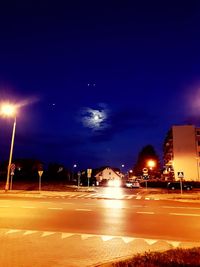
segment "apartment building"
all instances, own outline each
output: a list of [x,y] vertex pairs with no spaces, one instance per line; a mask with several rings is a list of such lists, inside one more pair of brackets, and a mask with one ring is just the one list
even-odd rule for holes
[[188,181],[200,181],[200,128],[197,128],[193,125],[181,125],[179,126],[172,126],[167,135],[164,142],[164,157],[165,173],[166,177],[170,178],[174,178],[175,180],[179,180],[182,178]]

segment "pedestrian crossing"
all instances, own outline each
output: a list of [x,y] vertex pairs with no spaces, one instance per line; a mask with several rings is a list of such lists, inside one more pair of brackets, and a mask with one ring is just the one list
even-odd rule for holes
[[143,197],[136,195],[138,194],[124,195],[126,194],[118,195],[116,196],[107,194],[99,193],[84,193],[80,194],[76,193],[71,193],[66,194],[61,194],[58,196],[51,195],[45,196],[49,198],[53,198],[74,199],[110,199],[127,200],[136,199],[138,200],[142,198]]

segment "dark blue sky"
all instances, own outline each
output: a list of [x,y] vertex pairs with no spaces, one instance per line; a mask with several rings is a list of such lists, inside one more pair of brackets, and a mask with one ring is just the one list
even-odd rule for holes
[[[20,108],[17,118],[17,127],[14,151],[14,158],[25,157],[39,158],[45,162],[58,162],[70,167],[76,162],[80,168],[97,167],[108,165],[119,167],[124,163],[128,169],[132,167],[140,150],[147,144],[152,144],[160,156],[162,156],[162,144],[168,130],[173,124],[190,123],[198,123],[200,66],[200,1],[195,1],[49,1],[9,1],[4,4],[0,4],[0,100],[9,99],[16,102],[27,101],[29,104]],[[0,159],[8,159],[12,126],[12,120],[0,119]]]

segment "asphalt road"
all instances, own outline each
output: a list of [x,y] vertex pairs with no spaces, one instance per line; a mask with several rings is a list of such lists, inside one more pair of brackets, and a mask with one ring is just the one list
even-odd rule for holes
[[183,203],[171,201],[161,201],[137,199],[123,199],[119,200],[99,199],[56,199],[20,198],[12,199],[0,197],[0,228],[7,229],[15,229],[32,230],[66,232],[75,233],[122,236],[132,236],[140,238],[154,238],[158,239],[188,241],[195,242],[200,240],[200,205],[193,203]]

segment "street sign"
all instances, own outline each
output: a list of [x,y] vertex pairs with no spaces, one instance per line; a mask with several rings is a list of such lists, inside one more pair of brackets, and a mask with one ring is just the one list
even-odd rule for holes
[[11,173],[12,172],[14,172],[15,168],[15,164],[13,162],[10,166]]
[[142,170],[144,174],[147,173],[148,173],[148,169],[147,168],[143,168],[143,170]]
[[43,173],[43,171],[38,171],[39,176],[41,177]]
[[178,171],[178,178],[184,178],[184,172],[180,171],[179,173]]
[[92,169],[87,169],[87,177],[90,178],[91,178]]

